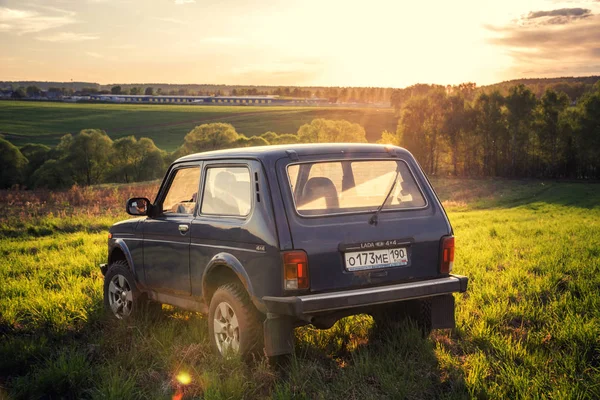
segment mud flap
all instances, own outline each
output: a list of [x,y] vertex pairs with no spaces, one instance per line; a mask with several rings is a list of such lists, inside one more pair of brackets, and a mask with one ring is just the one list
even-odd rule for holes
[[431,329],[451,329],[455,327],[455,302],[452,294],[446,294],[448,295],[435,296],[428,299],[431,305]]
[[264,322],[264,340],[266,356],[270,357],[292,353],[294,350],[294,327],[291,318],[270,313],[268,313],[265,321]]

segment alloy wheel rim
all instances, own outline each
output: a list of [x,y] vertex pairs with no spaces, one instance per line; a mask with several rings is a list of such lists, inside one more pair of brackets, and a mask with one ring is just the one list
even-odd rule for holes
[[239,325],[236,314],[231,306],[226,302],[220,302],[215,311],[213,323],[215,340],[218,349],[221,354],[226,355],[226,353],[238,353],[240,344],[239,335]]
[[123,319],[131,314],[133,303],[133,299],[131,287],[128,281],[123,275],[117,274],[110,280],[108,291],[110,308],[115,316],[119,319]]

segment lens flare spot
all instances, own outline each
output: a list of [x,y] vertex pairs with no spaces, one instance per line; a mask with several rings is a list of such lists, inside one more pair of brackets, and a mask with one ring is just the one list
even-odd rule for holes
[[183,385],[187,385],[191,383],[191,376],[186,372],[180,372],[176,377],[176,379],[179,383]]

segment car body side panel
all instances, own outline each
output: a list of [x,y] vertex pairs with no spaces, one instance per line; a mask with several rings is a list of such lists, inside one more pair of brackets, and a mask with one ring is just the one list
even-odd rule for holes
[[190,225],[193,218],[192,216],[170,216],[166,218],[149,218],[143,222],[144,240],[144,262],[145,278],[148,285],[156,290],[182,295],[190,295],[191,291],[189,267],[189,260],[190,238],[189,232],[182,235],[178,229],[179,225]]
[[[190,231],[191,235],[190,264],[192,287],[192,295],[201,297],[203,288],[203,280],[206,275],[207,268],[220,264],[227,265],[235,272],[235,265],[229,265],[237,261],[244,268],[253,288],[254,296],[259,298],[275,286],[281,286],[281,269],[277,231],[273,217],[273,208],[270,197],[267,182],[260,162],[253,160],[238,160],[234,161],[222,162],[223,165],[244,165],[249,166],[253,189],[252,210],[247,217],[230,217],[199,214],[192,222]],[[221,161],[206,162],[206,167],[217,166]],[[258,198],[255,184],[258,183]],[[255,176],[258,176],[259,182],[255,182]]]
[[270,158],[263,161],[264,170],[263,174],[269,191],[264,194],[269,197],[268,198],[270,210],[265,210],[265,212],[269,212],[272,217],[270,220],[274,225],[278,235],[279,246],[281,250],[293,250],[293,244],[285,207],[281,193],[281,186],[276,173],[277,159]]

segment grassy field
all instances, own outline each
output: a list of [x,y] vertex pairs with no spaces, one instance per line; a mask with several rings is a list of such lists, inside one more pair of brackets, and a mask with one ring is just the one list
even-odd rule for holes
[[280,133],[296,133],[300,126],[316,118],[343,119],[360,124],[365,128],[369,142],[379,139],[383,130],[395,131],[397,122],[392,109],[352,108],[331,107],[327,108],[306,107],[214,106],[156,105],[117,104],[88,104],[33,102],[0,101],[0,134],[6,135],[9,140],[19,146],[30,142],[54,145],[65,133],[78,133],[81,129],[92,128],[103,129],[114,139],[129,135],[152,138],[158,147],[170,152],[182,144],[184,135],[199,124],[214,122],[224,122],[232,124],[238,132],[250,136],[259,135],[269,131]]
[[425,399],[434,398],[509,398],[600,399],[600,184],[525,181],[444,179],[433,182],[449,213],[457,240],[455,272],[470,276],[469,291],[457,297],[457,329],[435,332],[425,340],[411,324],[375,334],[370,316],[344,318],[328,331],[298,328],[296,353],[287,371],[277,371],[263,359],[248,365],[235,360],[221,360],[210,353],[205,317],[164,306],[163,315],[156,319],[117,324],[102,313],[102,277],[96,265],[106,259],[106,229],[122,215],[123,199],[131,194],[149,195],[156,190],[156,184],[141,184],[134,187],[103,187],[62,192],[0,192],[0,397],[43,398],[203,398],[207,399],[268,398],[342,399],[393,398]]

